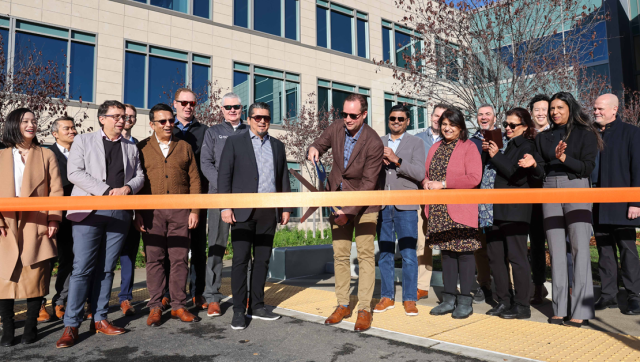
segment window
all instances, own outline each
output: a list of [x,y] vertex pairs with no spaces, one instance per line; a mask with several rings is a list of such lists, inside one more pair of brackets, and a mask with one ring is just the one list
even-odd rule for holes
[[143,3],[168,9],[195,16],[211,19],[211,0],[131,0],[136,2]]
[[[0,17],[0,33],[5,60],[3,72],[11,71],[10,67],[16,70],[31,60],[27,58],[37,53],[38,55],[34,60],[42,65],[52,62],[56,64],[67,84],[66,89],[69,99],[90,102],[94,101],[95,80],[96,35],[91,33],[83,32],[5,17]],[[12,43],[9,41],[13,32],[14,38]],[[12,48],[8,44],[13,44]]]
[[[294,177],[290,172],[289,177],[291,192],[301,192],[301,184],[299,180]],[[287,162],[287,169],[294,169],[300,173],[300,164],[292,162]],[[302,217],[301,208],[293,208],[290,217]]]
[[298,114],[300,101],[300,76],[297,74],[250,65],[239,63],[234,63],[233,80],[233,91],[240,96],[245,104],[244,112],[247,117],[248,104],[249,105],[255,102],[266,102],[271,108],[272,124],[282,124],[285,118],[291,119],[295,119]]
[[317,0],[316,14],[317,34],[317,45],[323,47],[354,55],[365,58],[369,58],[368,29],[368,15],[364,13],[327,1]]
[[208,86],[210,78],[210,57],[133,42],[126,41],[125,50],[124,95],[124,102],[142,108],[150,108],[159,103],[171,103],[175,90],[182,87],[189,87],[200,97],[208,95]]
[[400,67],[406,68],[407,66],[404,56],[411,56],[421,51],[423,45],[421,40],[419,40],[422,34],[399,25],[382,19],[383,60]]
[[455,44],[445,44],[440,41],[436,41],[435,45],[436,49],[437,72],[437,76],[442,79],[446,79],[450,81],[456,82],[460,81],[460,76],[459,71],[461,67],[457,54],[459,47]]
[[391,112],[391,108],[395,105],[402,104],[408,107],[411,110],[410,123],[407,128],[407,132],[414,134],[419,132],[428,127],[427,122],[429,115],[427,112],[426,102],[419,100],[395,95],[388,93],[384,93],[385,103],[385,134],[390,133],[388,126],[388,118]]
[[234,0],[234,25],[294,40],[299,40],[299,21],[300,15],[299,0]]
[[365,95],[368,103],[368,114],[364,122],[371,126],[370,117],[372,109],[370,94],[370,89],[326,80],[318,79],[318,106],[328,112],[332,108],[338,112],[342,112],[344,101],[350,94],[357,93]]

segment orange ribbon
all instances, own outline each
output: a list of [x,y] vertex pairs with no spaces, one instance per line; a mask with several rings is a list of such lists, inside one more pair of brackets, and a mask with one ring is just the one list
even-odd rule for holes
[[155,209],[260,208],[283,207],[326,207],[338,205],[343,206],[438,204],[475,204],[479,203],[504,204],[535,203],[617,203],[640,202],[640,188],[628,188],[554,189],[478,189],[452,190],[368,191],[348,191],[315,193],[307,192],[251,194],[141,195],[117,196],[55,197],[0,198],[0,211],[86,210]]

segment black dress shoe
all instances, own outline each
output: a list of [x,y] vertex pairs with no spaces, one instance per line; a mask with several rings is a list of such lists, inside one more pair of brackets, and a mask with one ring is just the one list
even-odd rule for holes
[[233,318],[232,319],[231,328],[235,330],[242,330],[246,328],[245,314],[241,312],[234,312]]
[[503,312],[500,316],[501,318],[506,319],[529,319],[531,316],[531,311],[530,307],[520,306],[522,305],[515,305],[515,304],[507,311]]
[[500,302],[500,303],[485,313],[488,315],[493,316],[499,316],[504,312],[508,311],[510,307]]
[[637,298],[633,298],[628,300],[627,310],[623,312],[624,314],[629,315],[640,315],[640,302]]
[[617,308],[618,304],[616,298],[606,299],[602,297],[600,297],[594,306],[595,310],[604,310],[608,308]]

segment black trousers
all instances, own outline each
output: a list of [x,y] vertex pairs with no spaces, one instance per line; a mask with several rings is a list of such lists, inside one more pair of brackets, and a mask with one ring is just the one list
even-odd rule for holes
[[529,231],[531,262],[531,267],[533,282],[536,286],[542,286],[546,280],[546,255],[545,250],[546,236],[543,224],[542,204],[532,204],[532,210],[531,221]]
[[635,227],[610,225],[594,225],[594,230],[599,258],[598,266],[602,284],[601,292],[601,296],[606,299],[616,298],[618,290],[617,274],[618,268],[617,254],[616,249],[619,249],[623,284],[630,298],[640,298],[640,262],[636,246],[636,236]]
[[57,234],[57,241],[58,257],[51,259],[51,273],[56,260],[58,263],[58,271],[55,286],[55,294],[52,298],[52,306],[65,305],[68,296],[69,286],[69,280],[73,267],[74,254],[73,251],[73,244],[72,223],[64,217],[59,226]]
[[231,286],[234,306],[233,307],[234,312],[245,312],[247,291],[247,268],[251,258],[251,250],[253,246],[253,267],[250,282],[251,286],[250,301],[252,310],[264,308],[264,290],[276,227],[276,216],[275,209],[255,209],[250,218],[244,222],[238,222],[231,226],[231,238],[233,250]]
[[529,285],[531,271],[527,255],[527,240],[529,232],[529,224],[525,222],[506,222],[496,221],[490,233],[487,238],[487,248],[490,265],[493,275],[498,301],[507,306],[511,306],[511,295],[509,291],[510,278],[509,267],[509,263],[511,265],[513,277],[513,286],[515,290],[515,295],[514,300],[517,305],[529,307],[530,291]]
[[474,253],[473,251],[467,252],[457,252],[446,250],[442,250],[441,252],[443,275],[444,292],[450,294],[457,294],[457,287],[458,277],[460,280],[460,294],[468,296],[471,295],[472,286],[475,280],[475,271],[476,269]]
[[199,222],[197,227],[191,231],[191,255],[189,283],[189,296],[192,298],[198,296],[202,296],[204,293],[206,282],[207,242],[206,228],[207,226],[207,209],[200,210],[199,217]]

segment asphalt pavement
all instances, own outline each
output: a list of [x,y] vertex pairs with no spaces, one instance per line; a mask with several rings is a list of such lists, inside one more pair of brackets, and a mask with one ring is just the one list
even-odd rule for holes
[[[126,328],[128,333],[117,336],[90,333],[88,322],[84,322],[80,329],[78,345],[70,348],[56,350],[55,343],[62,333],[63,325],[59,320],[39,325],[39,340],[31,345],[18,344],[12,347],[0,348],[0,361],[39,361],[56,362],[68,361],[115,362],[134,361],[147,362],[176,361],[343,361],[479,361],[475,359],[460,356],[417,345],[404,343],[285,316],[276,321],[248,320],[248,328],[237,332],[229,327],[233,315],[230,302],[222,304],[223,316],[210,318],[206,316],[206,311],[195,311],[203,320],[198,323],[184,323],[170,318],[170,312],[164,312],[162,325],[158,327],[149,327],[145,324],[149,309],[142,302],[135,304],[137,315],[125,318],[118,309],[112,308],[110,315],[115,325]],[[15,340],[19,341],[22,331],[23,322],[19,322]]]

